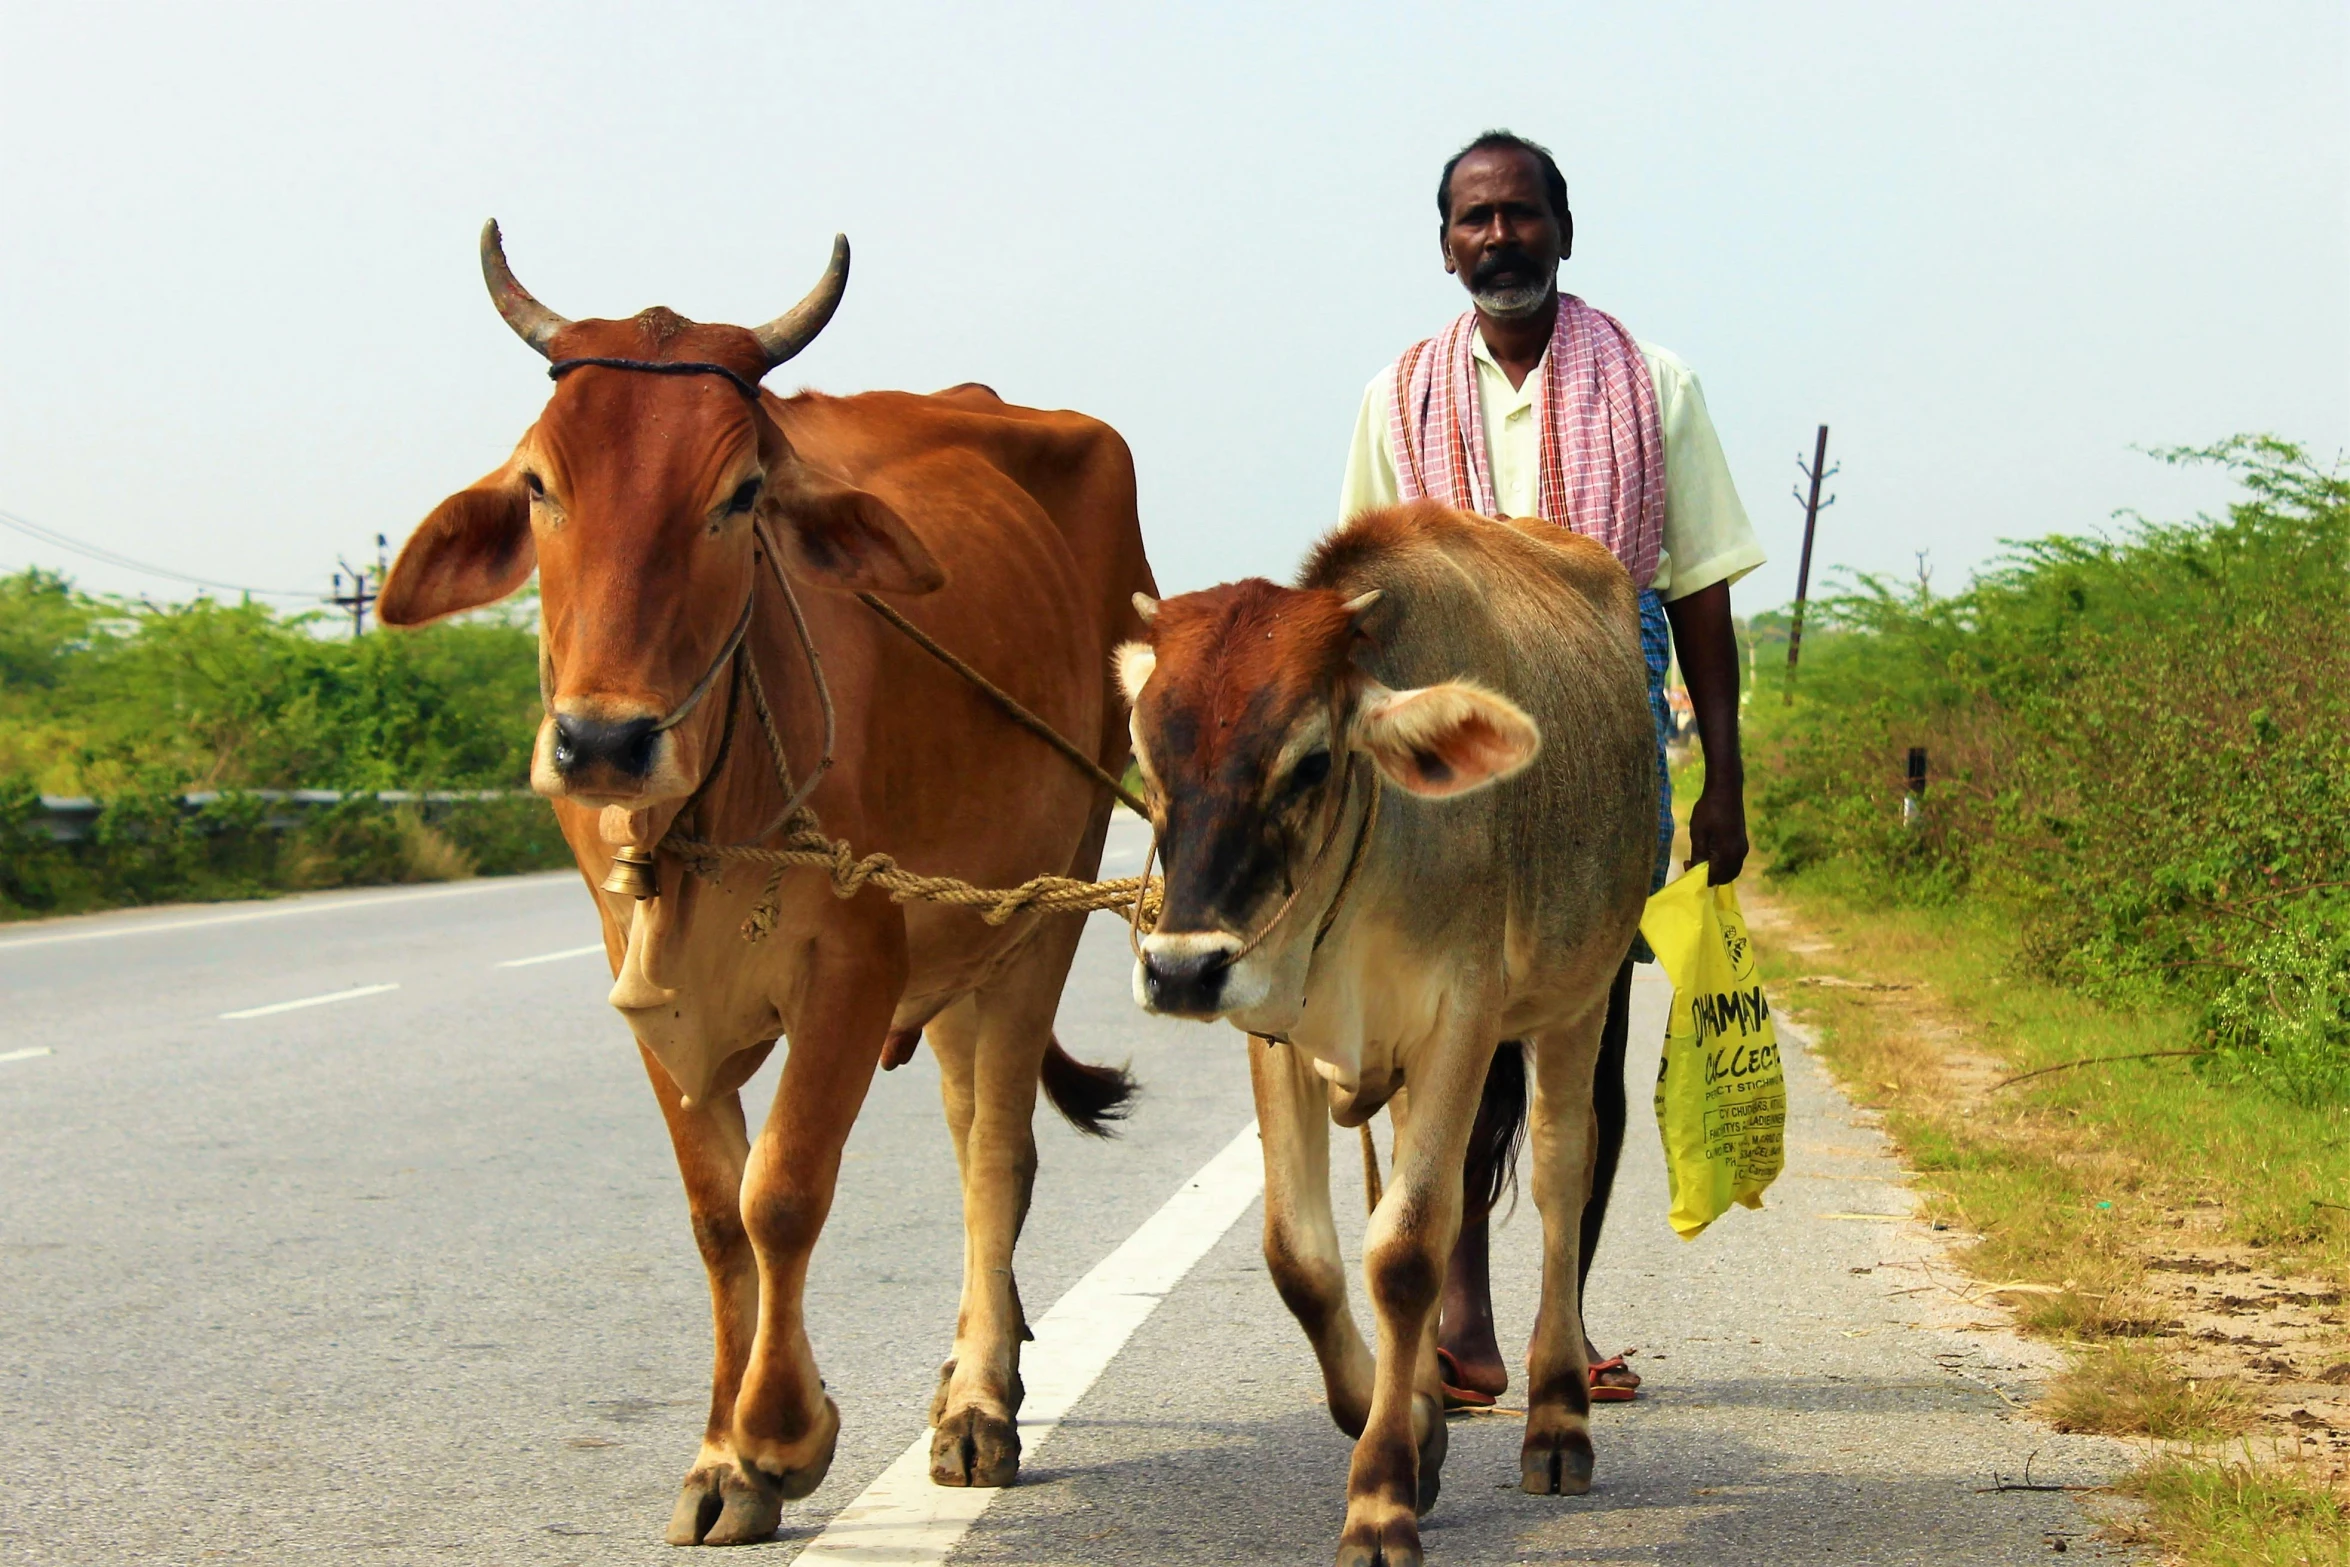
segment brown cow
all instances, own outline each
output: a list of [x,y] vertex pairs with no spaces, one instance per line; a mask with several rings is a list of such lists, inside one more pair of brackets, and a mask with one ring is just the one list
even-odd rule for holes
[[[628,320],[567,320],[540,306],[508,272],[494,223],[483,231],[484,271],[501,312],[559,378],[545,410],[503,466],[435,509],[401,551],[378,606],[386,623],[409,626],[501,599],[539,571],[547,709],[532,767],[593,890],[608,876],[616,843],[656,844],[679,817],[705,843],[738,844],[768,827],[788,797],[745,697],[755,671],[796,776],[819,769],[825,724],[784,577],[792,581],[839,718],[836,752],[808,800],[830,834],[923,871],[1003,888],[1040,874],[1094,875],[1111,808],[1096,784],[1001,716],[851,593],[878,591],[1115,774],[1127,751],[1109,652],[1138,626],[1129,599],[1149,587],[1129,452],[1114,431],[1086,417],[1010,407],[985,390],[775,398],[756,382],[820,331],[846,286],[847,242],[803,305],[762,329],[696,323],[656,307]],[[894,903],[876,889],[842,902],[816,869],[782,875],[771,929],[753,943],[744,928],[767,892],[765,867],[735,863],[713,881],[660,854],[650,901],[596,890],[618,1007],[629,1022],[671,1133],[712,1292],[717,1354],[707,1431],[668,1530],[673,1544],[757,1541],[826,1475],[839,1425],[802,1325],[803,1284],[848,1136],[888,1037],[928,1027],[963,1180],[967,1264],[954,1346],[932,1405],[934,1481],[1001,1486],[1017,1474],[1022,1308],[1010,1267],[1037,1163],[1031,1125],[1039,1077],[1062,1110],[1093,1131],[1120,1112],[1131,1083],[1063,1056],[1048,1032],[1083,921],[1031,915],[994,928],[966,909]],[[782,1034],[791,1040],[776,1098],[753,1145],[737,1093]]]
[[[1605,548],[1543,522],[1509,526],[1426,503],[1363,515],[1319,544],[1294,589],[1251,580],[1144,606],[1150,637],[1119,654],[1167,880],[1164,914],[1141,946],[1136,997],[1155,1012],[1227,1019],[1265,1042],[1249,1049],[1267,1170],[1265,1253],[1275,1283],[1317,1350],[1334,1420],[1356,1437],[1340,1567],[1420,1563],[1417,1515],[1435,1500],[1445,1440],[1435,1341],[1438,1294],[1463,1207],[1463,1158],[1496,1044],[1524,1039],[1533,1068],[1533,1187],[1544,1225],[1543,1299],[1532,1345],[1521,1481],[1527,1491],[1581,1493],[1592,1472],[1584,1346],[1576,1284],[1580,1217],[1591,1174],[1593,1070],[1611,982],[1635,934],[1654,851],[1653,737],[1631,580]],[[1395,1168],[1370,1221],[1364,1263],[1378,1328],[1375,1360],[1350,1315],[1328,1188],[1328,1120],[1358,1127],[1384,1104],[1396,1128]]]

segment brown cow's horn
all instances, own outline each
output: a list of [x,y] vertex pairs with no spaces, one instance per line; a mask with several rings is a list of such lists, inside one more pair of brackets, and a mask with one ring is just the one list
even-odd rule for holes
[[765,354],[769,370],[796,356],[819,334],[835,312],[844,293],[849,270],[850,246],[845,234],[836,234],[830,261],[824,275],[800,303],[786,313],[752,330]]
[[494,219],[486,223],[481,233],[480,250],[484,279],[497,310],[519,337],[542,355],[551,357],[550,343],[556,334],[571,324],[569,320],[546,308],[516,280],[504,256],[499,226]]

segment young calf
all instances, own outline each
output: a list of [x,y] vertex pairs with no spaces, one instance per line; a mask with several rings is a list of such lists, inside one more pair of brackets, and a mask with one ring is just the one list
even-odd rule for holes
[[[1543,522],[1505,524],[1426,503],[1363,515],[1320,542],[1293,589],[1254,579],[1139,606],[1150,633],[1118,654],[1167,883],[1163,914],[1140,946],[1136,998],[1153,1012],[1228,1020],[1246,1032],[1267,1168],[1265,1255],[1277,1287],[1314,1344],[1337,1425],[1356,1438],[1339,1567],[1421,1563],[1416,1517],[1434,1502],[1446,1442],[1435,1354],[1437,1298],[1462,1211],[1463,1159],[1490,1060],[1502,1040],[1524,1040],[1532,1067],[1533,1187],[1545,1230],[1541,1307],[1532,1343],[1521,1484],[1532,1493],[1582,1494],[1593,1474],[1576,1253],[1594,1146],[1590,1091],[1609,986],[1636,932],[1653,854],[1654,756],[1632,582],[1607,549]],[[1368,1351],[1349,1312],[1328,1183],[1328,1119],[1356,1127],[1385,1105],[1396,1127],[1395,1167],[1369,1224],[1365,1261],[1378,1353]]]

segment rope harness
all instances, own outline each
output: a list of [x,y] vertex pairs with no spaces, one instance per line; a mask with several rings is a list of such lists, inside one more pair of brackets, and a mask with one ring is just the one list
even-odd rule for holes
[[[913,900],[973,909],[992,927],[1019,915],[1127,911],[1130,943],[1139,958],[1141,937],[1156,926],[1164,905],[1165,881],[1150,876],[1160,843],[1155,821],[1141,875],[1104,881],[1045,875],[1002,889],[981,888],[957,878],[924,875],[904,869],[887,853],[858,856],[852,846],[825,833],[807,798],[835,761],[836,713],[813,634],[764,522],[754,518],[753,533],[788,607],[822,715],[823,743],[820,759],[805,781],[797,785],[755,659],[743,653],[757,595],[754,583],[734,628],[704,674],[681,703],[654,726],[654,734],[671,729],[692,712],[730,665],[729,700],[719,745],[703,778],[658,844],[617,848],[605,890],[631,893],[641,901],[656,894],[654,855],[667,850],[695,874],[716,884],[730,863],[749,863],[769,868],[760,899],[740,928],[744,940],[755,943],[771,933],[779,919],[782,876],[793,867],[825,870],[834,896],[845,901],[874,886],[898,902]],[[740,843],[719,846],[681,829],[721,772],[731,750],[746,691],[787,803],[756,835]],[[1013,722],[1039,738],[1140,815],[1151,819],[1146,804],[1080,748],[871,592],[855,596],[882,619],[974,687]],[[1350,751],[1312,861],[1272,917],[1231,956],[1233,962],[1253,951],[1282,924],[1331,853],[1352,794],[1358,758]],[[756,405],[759,388],[730,367],[708,362],[652,361],[595,357],[562,360],[550,366],[550,379],[587,366],[672,375],[707,374],[725,378]],[[1379,814],[1381,786],[1374,770],[1370,799],[1336,891],[1315,936],[1317,950],[1334,924]],[[539,664],[543,706],[553,714],[553,669],[542,638]]]

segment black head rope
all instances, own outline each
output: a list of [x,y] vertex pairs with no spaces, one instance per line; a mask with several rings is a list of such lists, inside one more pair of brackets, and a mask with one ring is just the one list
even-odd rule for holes
[[756,404],[761,393],[757,384],[728,366],[712,362],[680,361],[652,361],[611,357],[579,357],[552,362],[548,372],[550,379],[559,380],[571,371],[587,367],[597,367],[669,375],[714,375],[729,381],[749,400]]

